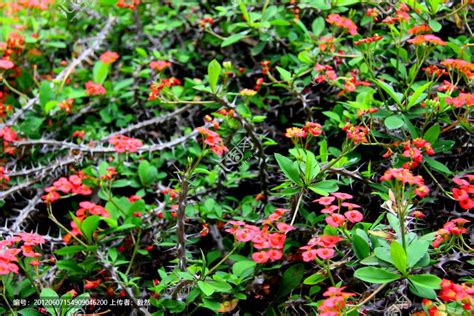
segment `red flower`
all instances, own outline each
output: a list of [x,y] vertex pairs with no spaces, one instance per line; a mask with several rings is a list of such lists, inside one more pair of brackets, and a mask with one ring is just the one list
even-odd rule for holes
[[407,40],[407,42],[414,45],[429,44],[444,46],[446,45],[446,42],[445,42],[438,37],[434,35],[430,34],[425,34],[427,35],[418,35],[411,39]]
[[115,52],[109,51],[105,51],[100,57],[100,61],[106,64],[110,64],[115,62],[119,57],[119,55]]
[[89,81],[85,83],[85,87],[89,96],[98,95],[105,95],[106,93],[106,92],[105,88],[101,85],[97,83],[91,82],[93,81]]
[[0,59],[0,69],[6,70],[10,69],[14,67],[14,63],[9,60],[5,59]]
[[262,264],[266,263],[269,259],[267,252],[263,251],[259,252],[256,252],[252,254],[252,259],[256,262]]
[[338,14],[331,14],[325,19],[328,23],[339,27],[344,28],[353,36],[357,34],[357,27],[355,23],[351,20],[348,18],[343,17]]
[[302,138],[306,137],[307,134],[306,133],[303,129],[296,127],[292,127],[286,129],[285,137],[290,138]]
[[358,211],[354,210],[352,211],[348,211],[344,213],[344,216],[352,223],[356,223],[362,221],[363,217],[363,215]]
[[163,61],[159,60],[161,61],[154,61],[150,63],[150,68],[154,69],[155,70],[161,71],[171,66],[171,63],[167,61]]
[[118,153],[131,152],[137,152],[139,148],[143,146],[143,142],[140,140],[122,135],[114,135],[109,138],[109,143],[114,146],[114,150]]
[[345,218],[343,215],[339,214],[331,214],[330,216],[325,218],[326,223],[331,226],[336,228],[344,224],[345,222]]
[[316,250],[316,255],[320,258],[324,260],[326,260],[330,259],[334,256],[335,252],[334,249],[328,248],[320,248]]

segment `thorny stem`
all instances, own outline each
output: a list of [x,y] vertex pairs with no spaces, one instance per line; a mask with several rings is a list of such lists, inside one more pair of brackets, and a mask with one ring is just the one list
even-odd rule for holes
[[176,216],[177,220],[176,232],[177,236],[177,246],[178,268],[182,271],[186,271],[186,250],[185,219],[185,214],[186,202],[189,186],[189,181],[196,167],[198,166],[204,155],[201,153],[195,163],[191,163],[187,170],[180,179],[180,192],[178,198],[178,208]]
[[18,264],[21,268],[24,271],[25,275],[30,282],[32,287],[33,287],[35,291],[38,295],[39,297],[40,293],[40,292],[36,284],[24,265],[19,261],[18,260]]

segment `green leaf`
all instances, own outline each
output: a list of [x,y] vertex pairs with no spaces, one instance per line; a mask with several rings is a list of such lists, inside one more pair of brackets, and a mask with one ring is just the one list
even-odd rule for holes
[[414,240],[407,248],[407,253],[408,267],[414,267],[425,255],[428,252],[429,244],[427,241],[421,240]]
[[436,292],[432,289],[417,286],[412,283],[410,283],[409,286],[410,291],[416,295],[420,297],[425,298],[431,299],[433,300],[437,298],[437,296]]
[[408,102],[408,109],[422,101],[422,97],[421,99],[420,97],[426,89],[430,86],[431,82],[429,82],[421,86],[414,91],[413,95],[410,96]]
[[104,82],[107,77],[109,70],[109,65],[104,63],[100,61],[99,61],[95,63],[93,70],[93,81],[96,83],[103,84]]
[[241,278],[245,278],[253,273],[256,265],[256,262],[252,260],[243,260],[237,262],[233,264],[232,269],[233,274]]
[[370,255],[370,247],[366,240],[360,236],[354,234],[352,237],[352,247],[356,255],[359,260],[363,260],[364,259]]
[[95,215],[87,217],[82,223],[81,228],[81,229],[88,241],[92,241],[92,235],[93,233],[97,228],[99,224],[100,220],[100,216],[96,215]]
[[[44,82],[41,82],[39,93],[39,99],[41,107],[45,110],[45,105],[50,101],[53,96],[53,91],[50,85],[50,82],[46,81],[42,81]],[[47,113],[46,110],[45,113]]]
[[366,282],[380,284],[391,282],[399,279],[401,275],[391,272],[387,271],[381,268],[369,267],[363,267],[355,271],[354,276],[359,279]]
[[82,307],[86,306],[88,301],[90,298],[90,294],[88,293],[84,293],[72,299],[68,305],[72,307],[67,310],[67,314],[65,315],[76,315],[76,314]]
[[429,27],[435,32],[439,32],[442,28],[442,24],[441,24],[437,21],[434,19],[430,19],[428,23]]
[[315,273],[307,277],[303,282],[303,284],[308,285],[315,285],[327,279],[328,278],[324,275],[319,273]]
[[298,59],[303,62],[310,65],[314,64],[314,60],[313,59],[308,51],[301,51],[298,55]]
[[239,0],[239,7],[241,11],[242,15],[247,23],[250,27],[253,27],[253,21],[251,16],[248,11],[244,2],[245,1]]
[[316,18],[312,23],[312,31],[314,36],[317,37],[324,31],[325,27],[325,22],[324,18],[320,16],[321,17]]
[[226,47],[231,45],[239,41],[243,38],[246,37],[247,33],[246,32],[244,33],[240,33],[234,34],[228,37],[221,43],[221,47]]
[[426,132],[423,137],[426,141],[433,145],[438,139],[441,132],[441,129],[439,124],[435,124],[429,128]]
[[54,100],[50,101],[49,101],[44,105],[43,109],[45,114],[47,114],[54,108],[55,108],[58,103],[58,101]]
[[432,168],[437,171],[444,174],[449,175],[453,173],[451,171],[448,167],[442,163],[430,157],[424,157],[425,162]]
[[404,275],[406,274],[407,264],[407,256],[404,249],[397,241],[393,241],[391,244],[390,251],[391,256],[394,266]]
[[393,264],[393,262],[390,251],[387,247],[377,247],[374,249],[374,253],[377,258],[383,261]]
[[141,184],[146,187],[150,185],[155,181],[156,181],[158,175],[158,171],[156,167],[152,165],[151,165],[148,161],[144,160],[140,162],[138,169],[138,173]]
[[288,179],[292,181],[297,184],[301,184],[301,180],[299,174],[299,173],[296,162],[294,162],[288,158],[277,153],[275,153],[275,157],[280,168]]
[[378,86],[388,94],[401,108],[402,106],[402,102],[403,95],[399,93],[395,92],[392,86],[378,79],[374,81],[377,85]]
[[214,287],[213,287],[207,283],[202,281],[198,281],[198,285],[202,292],[207,296],[208,296],[212,295],[215,291]]
[[[40,299],[46,302],[51,301],[57,299],[59,299],[59,295],[52,289],[48,288],[43,288],[40,294]],[[46,311],[52,315],[57,315],[58,312],[56,308],[57,306],[59,309],[59,306],[49,305],[43,305],[43,306],[46,310]]]
[[278,297],[282,297],[288,294],[300,284],[303,278],[304,274],[304,266],[301,262],[292,266],[286,270],[283,274],[282,280],[277,295]]
[[72,255],[76,253],[85,249],[86,249],[84,246],[80,245],[74,245],[72,246],[66,246],[58,249],[54,251],[55,254],[63,256],[64,255]]
[[214,59],[209,63],[208,68],[208,76],[209,84],[213,93],[216,93],[217,89],[217,85],[222,68],[220,64]]
[[292,76],[290,72],[278,66],[276,68],[279,73],[282,80],[287,82],[291,82],[292,78]]
[[309,185],[309,189],[318,194],[325,196],[329,195],[329,193],[334,192],[336,192],[339,188],[337,184],[337,181],[333,180],[324,180],[310,186]]
[[441,287],[440,285],[442,280],[438,277],[434,275],[430,274],[419,274],[415,275],[409,275],[408,278],[414,285],[418,287],[422,287],[432,289],[440,289]]
[[229,292],[232,290],[232,286],[227,283],[228,282],[222,281],[219,280],[219,281],[213,280],[215,281],[209,281],[207,284],[213,288],[215,292]]
[[387,117],[384,121],[385,126],[389,129],[391,130],[400,128],[401,127],[404,125],[404,122],[402,117],[398,115],[394,115]]

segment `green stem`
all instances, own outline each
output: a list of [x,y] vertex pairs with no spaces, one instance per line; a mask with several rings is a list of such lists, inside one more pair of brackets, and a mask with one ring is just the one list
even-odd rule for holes
[[213,267],[205,274],[208,275],[210,274],[214,271],[223,263],[234,253],[237,248],[238,245],[236,244],[231,251],[227,254]]
[[134,244],[134,248],[132,254],[129,264],[125,273],[125,275],[128,275],[130,271],[134,261],[138,248],[141,235],[142,230],[140,229],[138,233],[137,238]]
[[304,190],[302,190],[298,199],[297,204],[295,208],[293,216],[291,221],[290,226],[293,226],[294,223],[300,206],[302,199],[304,195]]
[[6,296],[6,290],[5,283],[2,278],[2,291],[1,295],[8,307],[8,308],[12,314],[12,315],[16,315],[16,313],[11,306],[9,302],[7,297]]

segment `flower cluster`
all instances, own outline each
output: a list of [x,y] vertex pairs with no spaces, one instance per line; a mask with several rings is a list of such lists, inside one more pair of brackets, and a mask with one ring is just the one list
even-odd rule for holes
[[321,51],[325,51],[328,50],[332,52],[336,51],[335,50],[334,41],[335,43],[335,38],[332,36],[321,36],[319,40],[319,44],[318,47]]
[[61,198],[59,191],[65,194],[76,195],[84,195],[84,196],[92,194],[92,191],[90,187],[82,183],[87,176],[81,171],[76,175],[72,175],[68,178],[62,177],[55,181],[52,186],[45,189],[48,194],[41,196],[45,203],[51,203]]
[[138,139],[132,138],[122,135],[118,134],[120,135],[114,135],[109,138],[109,143],[114,146],[114,150],[118,153],[131,152],[137,152],[139,148],[143,146],[143,142],[142,141]]
[[0,59],[0,69],[3,70],[8,70],[13,68],[14,67],[14,63],[11,61],[7,59]]
[[326,298],[321,304],[318,308],[319,316],[332,316],[343,315],[343,312],[346,306],[347,300],[350,297],[354,296],[356,294],[349,292],[342,292],[347,287],[330,287],[322,294]]
[[337,236],[327,235],[320,236],[310,239],[307,245],[299,248],[303,250],[302,257],[303,261],[308,262],[314,261],[317,257],[324,260],[329,260],[334,256],[335,252],[334,248],[338,242],[344,239]]
[[408,6],[404,3],[400,3],[399,6],[399,10],[398,8],[394,16],[390,16],[386,18],[382,21],[382,23],[391,25],[395,23],[396,22],[408,22],[410,21],[409,10]]
[[270,61],[266,60],[265,61],[261,61],[260,64],[262,67],[262,73],[263,75],[267,75],[269,73],[270,67]]
[[329,14],[325,21],[329,23],[329,24],[337,26],[345,29],[353,36],[357,34],[357,27],[356,25],[351,19],[343,17],[338,14]]
[[438,295],[439,298],[446,302],[459,301],[465,304],[470,307],[473,303],[474,288],[463,285],[457,284],[447,279],[443,279],[441,283],[441,290]]
[[150,64],[150,68],[159,71],[161,71],[171,66],[171,63],[167,61],[160,60],[158,61],[152,61]]
[[424,35],[418,35],[411,39],[407,40],[407,42],[414,45],[429,44],[444,46],[446,45],[446,42],[442,40],[438,37],[432,34],[426,34]]
[[354,92],[357,86],[369,86],[372,84],[369,82],[365,81],[361,81],[357,79],[356,73],[352,71],[349,76],[351,77],[345,78],[344,88],[336,95],[340,96],[346,93],[349,93]]
[[[10,238],[0,241],[0,275],[4,275],[12,272],[18,275],[19,269],[16,263],[17,263],[19,258],[17,256],[21,252],[24,257],[33,258],[37,258],[30,261],[29,264],[33,266],[38,266],[40,262],[36,259],[42,256],[40,253],[35,252],[34,247],[39,245],[45,243],[44,237],[40,235],[32,233],[21,232]],[[22,244],[20,248],[20,243]]]
[[58,107],[63,110],[67,113],[70,113],[74,102],[74,99],[72,98],[68,98],[58,103]]
[[359,46],[357,45],[366,44],[371,44],[371,43],[379,41],[383,39],[383,36],[381,36],[377,34],[373,35],[375,36],[360,39],[360,40],[354,42],[354,45]]
[[1,129],[0,130],[0,139],[3,139],[3,152],[7,154],[14,154],[15,148],[16,147],[11,146],[11,143],[19,139],[16,133],[16,132],[9,127],[7,126],[6,126]]
[[432,31],[430,27],[428,25],[424,24],[420,24],[413,27],[408,30],[407,33],[414,35],[417,35],[425,33],[431,33]]
[[10,177],[7,175],[5,175],[5,170],[4,166],[0,166],[0,188],[2,188],[10,181]]
[[424,180],[421,175],[414,176],[412,172],[408,169],[402,168],[391,168],[393,169],[388,169],[380,179],[382,181],[389,181],[393,180],[402,182],[404,184],[415,185],[417,186],[415,190],[416,195],[420,197],[420,198],[424,198],[430,191],[428,187],[424,184]]
[[216,155],[221,156],[226,152],[228,151],[228,148],[225,146],[223,141],[217,132],[211,131],[210,129],[203,127],[199,127],[195,130],[198,130],[201,134],[201,135],[205,137],[204,143],[210,146],[210,148]]
[[468,78],[473,78],[474,76],[474,63],[471,63],[461,59],[447,59],[439,63],[443,66],[450,72],[458,72],[465,75]]
[[[345,224],[347,220],[352,223],[356,223],[361,221],[363,217],[362,213],[354,209],[362,208],[357,204],[343,201],[351,199],[354,197],[350,194],[339,192],[331,193],[331,194],[331,196],[322,197],[313,201],[318,203],[324,207],[321,211],[321,213],[330,215],[325,220],[327,224],[331,226],[336,228],[340,226]],[[343,208],[348,209],[344,213],[344,215],[341,214]]]
[[[79,203],[80,208],[76,212],[75,214],[79,222],[83,222],[88,216],[92,215],[96,215],[108,218],[110,215],[106,209],[99,205],[87,201],[83,201]],[[70,224],[72,229],[70,234],[66,234],[64,237],[64,241],[68,244],[73,236],[77,236],[82,234],[82,233],[75,222],[71,220]]]
[[104,95],[106,94],[106,90],[105,89],[101,84],[95,83],[93,81],[89,81],[85,83],[85,87],[87,92],[89,96],[100,95]]
[[204,17],[204,18],[200,20],[199,24],[201,28],[210,27],[214,24],[214,19],[210,17]]
[[471,221],[461,218],[456,218],[444,224],[442,229],[439,229],[435,234],[435,239],[432,244],[433,248],[438,248],[441,244],[449,240],[452,236],[461,235],[467,232],[467,229],[463,225]]
[[140,4],[140,0],[119,0],[116,2],[116,6],[120,8],[127,8],[132,10],[136,10],[136,7]]
[[369,130],[367,127],[363,126],[357,126],[350,123],[346,123],[346,125],[341,129],[346,132],[347,138],[351,140],[356,145],[360,143],[366,143],[368,142],[367,137]]
[[109,51],[105,51],[100,57],[100,61],[105,64],[110,64],[115,62],[119,57],[119,55],[115,52]]
[[257,91],[252,89],[245,88],[240,91],[240,95],[247,97],[251,97],[257,94]]
[[456,97],[447,97],[445,98],[445,102],[450,105],[452,105],[457,108],[459,108],[463,106],[470,107],[474,106],[474,94],[470,93],[468,93],[460,92],[458,96]]
[[337,80],[338,77],[332,66],[328,65],[326,65],[316,64],[315,69],[319,74],[314,80],[316,81],[314,82],[320,83],[326,81],[333,81]]
[[474,175],[468,174],[463,177],[455,178],[454,177],[453,181],[458,187],[452,189],[452,193],[455,200],[459,202],[460,205],[463,209],[468,210],[474,208],[474,185],[470,183],[474,181]]
[[319,123],[311,122],[306,122],[304,127],[303,128],[295,127],[291,127],[286,129],[285,137],[290,138],[303,138],[307,136],[307,135],[311,135],[316,137],[322,134],[323,130],[321,125]]
[[434,155],[435,153],[430,143],[425,140],[421,138],[416,138],[411,141],[407,141],[402,143],[404,149],[403,156],[412,160],[403,164],[403,168],[412,169],[418,166],[422,162],[423,158],[423,154],[422,149],[428,155]]
[[159,82],[152,83],[150,86],[150,90],[151,90],[149,94],[148,100],[156,100],[160,94],[162,90],[166,87],[171,87],[179,85],[181,85],[181,81],[174,77],[170,77],[172,78],[164,78]]
[[252,242],[254,248],[260,250],[253,253],[252,258],[255,262],[262,264],[267,262],[269,260],[273,261],[280,260],[283,254],[283,248],[287,233],[295,228],[279,220],[289,210],[283,209],[277,209],[274,213],[270,214],[263,224],[262,228],[252,225],[247,224],[242,221],[231,221],[227,222],[233,227],[226,229],[226,232],[231,233],[238,242]]

